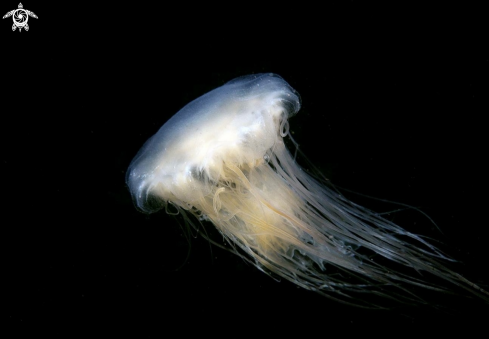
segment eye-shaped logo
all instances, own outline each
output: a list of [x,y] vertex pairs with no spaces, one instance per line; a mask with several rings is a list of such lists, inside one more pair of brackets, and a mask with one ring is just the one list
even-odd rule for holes
[[12,30],[15,31],[17,27],[18,28],[20,33],[23,27],[27,32],[29,29],[29,27],[27,23],[28,21],[28,17],[30,16],[37,19],[38,17],[33,12],[23,9],[23,7],[22,3],[19,3],[18,8],[11,11],[4,15],[3,18],[4,19],[9,17],[12,16],[13,20]]

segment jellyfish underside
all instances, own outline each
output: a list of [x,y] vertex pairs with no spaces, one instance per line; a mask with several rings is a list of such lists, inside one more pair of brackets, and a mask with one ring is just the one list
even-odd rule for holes
[[[409,286],[416,286],[432,290],[443,291],[447,289],[426,281],[419,273],[427,272],[466,290],[485,300],[489,300],[488,293],[445,266],[445,262],[450,260],[436,248],[419,236],[403,229],[394,223],[369,210],[354,203],[320,180],[306,173],[297,163],[283,141],[288,134],[288,119],[300,110],[300,96],[280,77],[273,74],[256,74],[235,79],[191,102],[170,119],[142,148],[131,163],[127,176],[127,182],[136,206],[144,212],[151,213],[171,203],[186,215],[189,211],[198,218],[211,221],[232,246],[236,253],[270,275],[287,279],[304,288],[356,306],[379,307],[380,303],[363,302],[357,295],[367,293],[409,303],[416,302],[424,303],[422,299],[412,293]],[[371,260],[374,255],[384,260]]]

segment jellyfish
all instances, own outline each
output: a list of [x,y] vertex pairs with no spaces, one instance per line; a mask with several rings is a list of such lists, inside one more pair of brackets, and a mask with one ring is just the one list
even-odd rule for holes
[[356,306],[381,307],[379,303],[363,302],[357,295],[372,295],[409,303],[424,301],[412,292],[413,287],[444,292],[445,288],[424,278],[428,274],[466,290],[488,302],[489,294],[481,288],[450,269],[447,264],[451,259],[422,237],[406,230],[381,215],[354,203],[318,176],[312,175],[299,165],[294,154],[284,143],[289,137],[289,119],[297,113],[301,106],[300,96],[284,79],[275,74],[254,74],[236,78],[190,102],[166,122],[142,147],[130,164],[125,178],[136,208],[148,214],[173,205],[186,219],[191,218],[212,223],[232,247],[232,251],[273,277],[286,279],[305,289],[315,291],[330,298]]

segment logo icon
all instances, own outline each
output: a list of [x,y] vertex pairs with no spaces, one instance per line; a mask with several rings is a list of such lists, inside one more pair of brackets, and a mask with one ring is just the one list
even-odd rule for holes
[[33,12],[23,9],[23,7],[22,3],[19,3],[18,8],[11,11],[4,15],[3,19],[10,17],[11,15],[13,19],[12,31],[15,31],[17,27],[18,28],[20,33],[23,27],[27,32],[29,29],[29,27],[27,23],[28,21],[28,17],[30,16],[37,19],[38,17]]

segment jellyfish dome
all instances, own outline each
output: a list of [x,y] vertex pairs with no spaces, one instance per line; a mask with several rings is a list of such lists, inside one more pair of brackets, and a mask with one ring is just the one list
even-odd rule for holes
[[[444,289],[425,280],[419,273],[426,272],[489,301],[488,293],[445,266],[447,257],[420,236],[409,232],[379,215],[348,200],[334,189],[309,174],[301,168],[285,145],[284,138],[288,137],[288,119],[297,113],[302,105],[299,94],[280,76],[268,73],[248,75],[234,79],[187,104],[161,127],[157,133],[147,141],[132,161],[127,172],[126,181],[137,208],[146,213],[156,212],[171,203],[185,215],[189,213],[200,219],[209,220],[232,245],[236,253],[269,275],[286,279],[306,289],[315,291],[328,297],[359,306],[367,305],[352,296],[368,293],[405,302],[421,301],[409,291],[409,285],[439,291]],[[371,261],[372,256],[380,256],[382,260]],[[411,275],[398,268],[405,268],[412,271]]]
[[159,200],[169,201],[181,207],[196,206],[210,194],[218,184],[226,178],[226,166],[247,167],[252,168],[264,161],[266,153],[276,144],[277,132],[281,124],[300,109],[299,95],[279,76],[271,74],[246,76],[234,80],[208,93],[188,104],[170,119],[141,149],[131,164],[128,173],[127,182],[135,200],[137,207],[146,212],[152,212],[163,207]]

